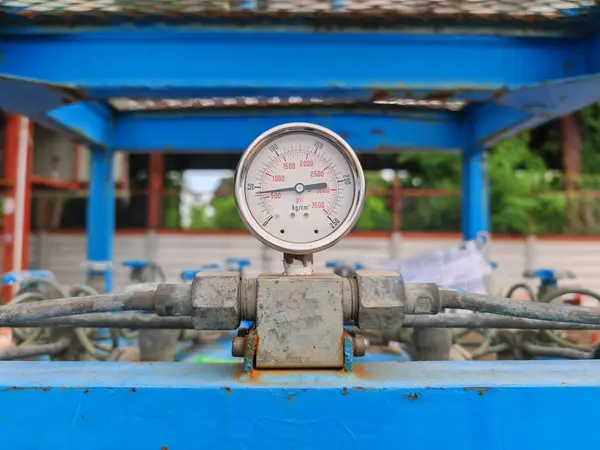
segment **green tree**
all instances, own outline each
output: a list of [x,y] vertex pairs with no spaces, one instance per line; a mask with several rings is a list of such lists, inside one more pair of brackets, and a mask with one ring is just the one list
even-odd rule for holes
[[[167,228],[180,228],[181,224],[180,205],[180,195],[168,195],[163,198],[163,216],[164,226]],[[165,189],[179,189],[181,186],[181,172],[171,171],[166,174],[164,181],[164,185]]]
[[[388,196],[386,195],[367,195],[365,201],[364,208],[355,228],[360,231],[371,231],[392,230],[392,213]],[[380,172],[365,172],[365,180],[367,191],[372,190],[380,190],[385,193],[392,186],[382,178]]]

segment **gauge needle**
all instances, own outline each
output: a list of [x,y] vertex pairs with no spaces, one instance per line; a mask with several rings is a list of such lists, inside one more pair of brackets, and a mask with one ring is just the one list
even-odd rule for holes
[[324,182],[322,183],[318,183],[305,185],[301,183],[297,183],[294,187],[281,188],[272,190],[258,192],[258,194],[274,193],[279,192],[294,191],[298,193],[302,193],[306,190],[317,189],[322,189],[327,188],[328,184]]

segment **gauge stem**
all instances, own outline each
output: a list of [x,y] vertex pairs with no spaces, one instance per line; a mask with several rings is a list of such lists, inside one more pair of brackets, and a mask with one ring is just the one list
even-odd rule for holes
[[299,255],[284,253],[283,263],[284,265],[284,275],[289,276],[307,276],[313,274],[313,254],[305,254]]

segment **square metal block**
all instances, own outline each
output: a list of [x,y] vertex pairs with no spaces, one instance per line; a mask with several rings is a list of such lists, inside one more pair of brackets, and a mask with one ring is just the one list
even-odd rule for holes
[[261,275],[258,279],[257,320],[258,345],[255,364],[258,369],[273,368],[341,368],[343,364],[343,348],[342,343],[343,327],[342,290],[342,278],[332,274],[321,274],[310,276]]

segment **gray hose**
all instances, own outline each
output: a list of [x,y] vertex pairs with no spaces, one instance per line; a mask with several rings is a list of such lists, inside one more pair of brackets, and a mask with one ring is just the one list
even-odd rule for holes
[[67,349],[69,345],[69,339],[61,339],[55,342],[46,344],[31,345],[16,347],[12,347],[4,349],[0,349],[0,360],[10,360],[36,356],[47,354],[53,355],[54,354],[59,353]]
[[136,310],[154,310],[154,291],[146,291],[144,292],[134,292],[118,294],[106,294],[83,297],[76,297],[48,300],[42,302],[26,303],[13,306],[7,306],[0,308],[0,326],[9,326],[16,322],[33,321],[57,317],[84,314],[98,312],[106,312]]
[[[591,297],[600,302],[600,296],[598,293],[585,289],[584,289],[574,287],[572,288],[552,289],[540,299],[541,302],[546,303],[551,303],[555,300],[564,295],[575,294],[583,295]],[[543,335],[553,342],[561,347],[584,351],[591,351],[594,349],[594,345],[590,344],[578,344],[562,338],[552,331],[544,330]]]
[[46,285],[57,291],[60,297],[67,297],[69,296],[68,292],[64,288],[64,287],[59,284],[55,281],[49,279],[41,278],[32,278],[24,281],[21,285],[18,293],[16,294],[18,295],[22,294],[25,289],[29,286],[33,284],[41,284]]
[[600,308],[592,308],[576,306],[564,307],[541,303],[525,301],[517,301],[499,298],[493,298],[485,295],[447,290],[440,290],[442,307],[453,309],[462,309],[480,312],[497,314],[506,316],[574,323],[582,323],[596,325],[600,325]]
[[540,302],[545,303],[549,303],[560,296],[572,294],[576,294],[588,296],[600,301],[600,294],[586,289],[582,289],[574,287],[573,288],[555,289],[550,290],[549,292],[539,299]]
[[401,327],[406,328],[418,328],[425,327],[448,328],[465,328],[467,334],[471,329],[484,328],[515,329],[537,329],[570,330],[600,330],[600,325],[592,325],[576,323],[570,323],[502,316],[501,315],[481,313],[465,314],[450,314],[446,313],[429,316],[421,315],[406,315]]
[[545,346],[524,342],[520,345],[524,351],[532,356],[537,356],[554,357],[570,359],[590,359],[590,353],[568,348],[554,347]]
[[90,286],[82,284],[76,284],[71,287],[71,296],[76,297],[74,296],[89,295],[99,295],[99,292]]
[[532,291],[531,287],[526,284],[522,283],[517,283],[519,284],[515,284],[510,287],[506,294],[506,298],[512,298],[513,294],[518,290],[522,290],[526,291],[532,301],[536,301],[537,297],[533,290]]
[[24,322],[26,321],[12,323],[10,327],[19,328],[48,327],[59,327],[63,326],[68,327],[103,328],[139,328],[162,329],[193,329],[191,318],[183,316],[173,317],[164,317],[151,314],[121,313],[94,313],[74,316],[69,316],[38,320],[34,322]]

